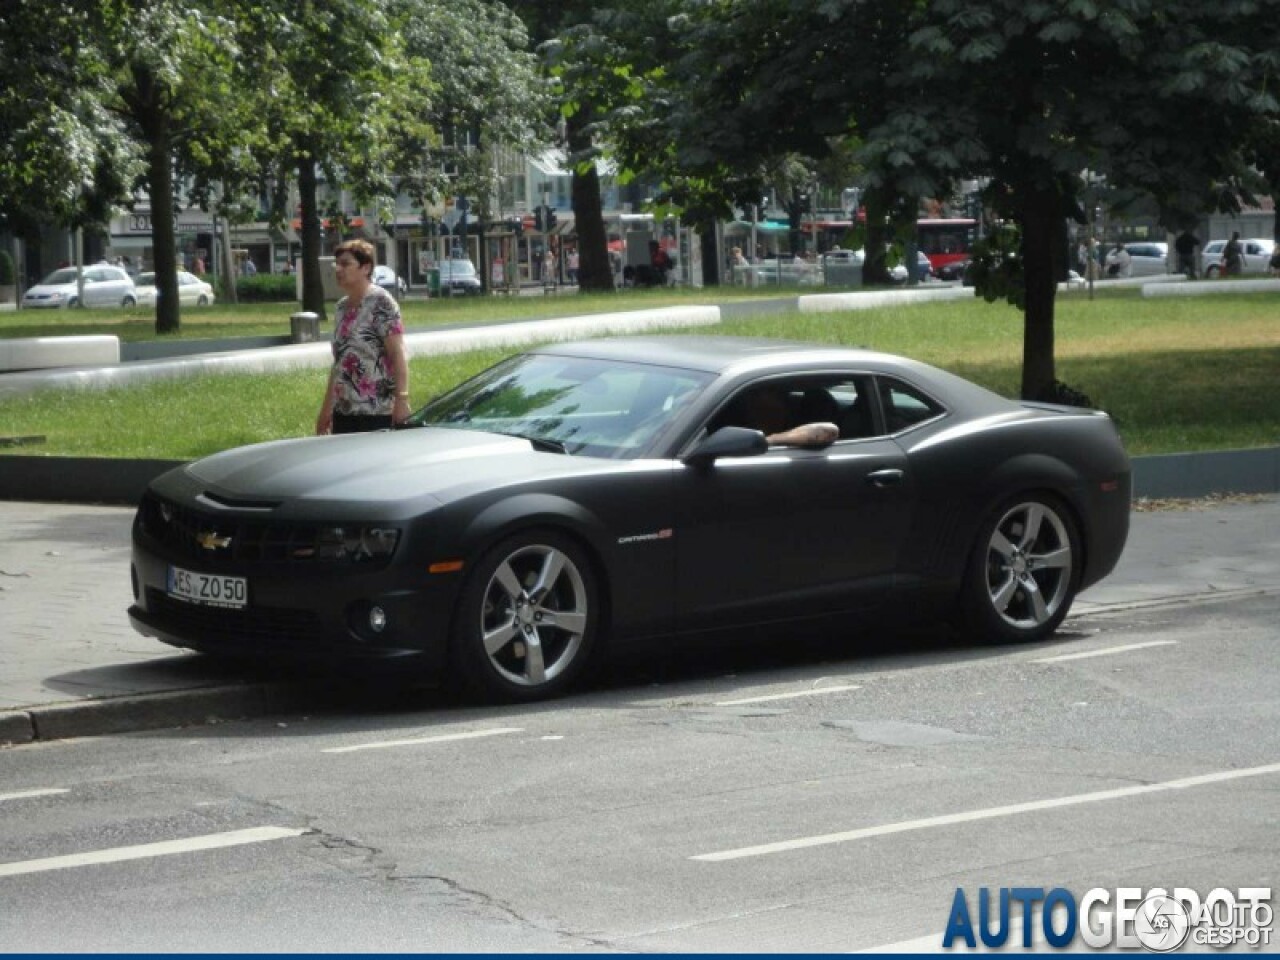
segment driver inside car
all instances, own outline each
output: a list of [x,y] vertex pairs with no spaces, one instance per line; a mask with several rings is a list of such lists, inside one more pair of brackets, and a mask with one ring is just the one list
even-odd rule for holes
[[832,421],[815,421],[789,426],[790,416],[786,393],[780,386],[768,385],[747,392],[740,400],[743,425],[763,432],[770,446],[827,446],[839,438],[839,427]]

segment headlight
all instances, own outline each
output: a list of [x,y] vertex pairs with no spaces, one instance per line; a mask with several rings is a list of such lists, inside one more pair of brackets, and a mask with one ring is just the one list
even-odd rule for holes
[[353,525],[321,528],[317,536],[314,557],[319,560],[349,560],[355,562],[384,559],[392,555],[398,542],[400,531],[390,527]]

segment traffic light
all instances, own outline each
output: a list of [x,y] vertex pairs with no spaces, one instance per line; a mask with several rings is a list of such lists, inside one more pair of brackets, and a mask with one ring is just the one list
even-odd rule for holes
[[538,233],[547,233],[547,228],[545,214],[546,208],[540,205],[535,208],[534,216],[535,218],[535,228]]
[[545,209],[545,214],[546,232],[550,233],[557,226],[557,217],[555,209],[547,205]]

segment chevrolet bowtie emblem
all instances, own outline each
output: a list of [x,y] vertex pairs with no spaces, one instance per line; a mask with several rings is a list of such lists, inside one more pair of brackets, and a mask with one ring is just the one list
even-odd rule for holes
[[228,548],[233,540],[230,536],[220,536],[214,531],[201,532],[196,535],[196,542],[203,548],[207,550],[213,550]]

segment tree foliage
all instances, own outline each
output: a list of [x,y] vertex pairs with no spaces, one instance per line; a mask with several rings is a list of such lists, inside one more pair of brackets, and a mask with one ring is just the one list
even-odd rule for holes
[[492,148],[531,150],[548,139],[551,103],[538,56],[531,49],[526,25],[507,5],[480,0],[397,0],[396,20],[401,24],[406,54],[415,60],[431,62],[434,88],[426,106],[427,129],[400,131],[397,169],[401,176],[401,188],[425,207],[447,192],[478,198],[482,215],[496,214],[484,208],[497,193]]
[[[1022,293],[1011,298],[1026,308],[1022,394],[1035,397],[1054,384],[1053,305],[1069,217],[1079,217],[1085,170],[1105,178],[1114,187],[1150,193],[1171,228],[1192,212],[1232,207],[1275,132],[1280,23],[1274,3],[1234,0],[1208,6],[1188,0],[1123,0],[1119,2],[1027,0],[723,0],[713,1],[658,5],[667,20],[662,36],[677,49],[665,72],[643,74],[653,87],[620,120],[630,158],[660,157],[671,174],[729,187],[789,153],[823,158],[835,143],[850,147],[866,179],[869,227],[913,213],[919,197],[947,196],[958,178],[983,178],[987,209],[1018,226],[1017,272],[992,270],[992,278],[1020,278]],[[630,47],[632,63],[651,63],[652,35],[642,32]],[[634,17],[634,3],[613,6]],[[881,246],[868,236],[869,253]]]
[[124,200],[140,161],[135,143],[125,135],[122,121],[106,109],[103,94],[108,85],[105,65],[96,46],[82,42],[97,29],[96,3],[77,0],[54,4],[9,0],[0,5],[0,137],[0,217],[17,233],[30,234],[44,217],[70,229],[101,222],[114,205]]

